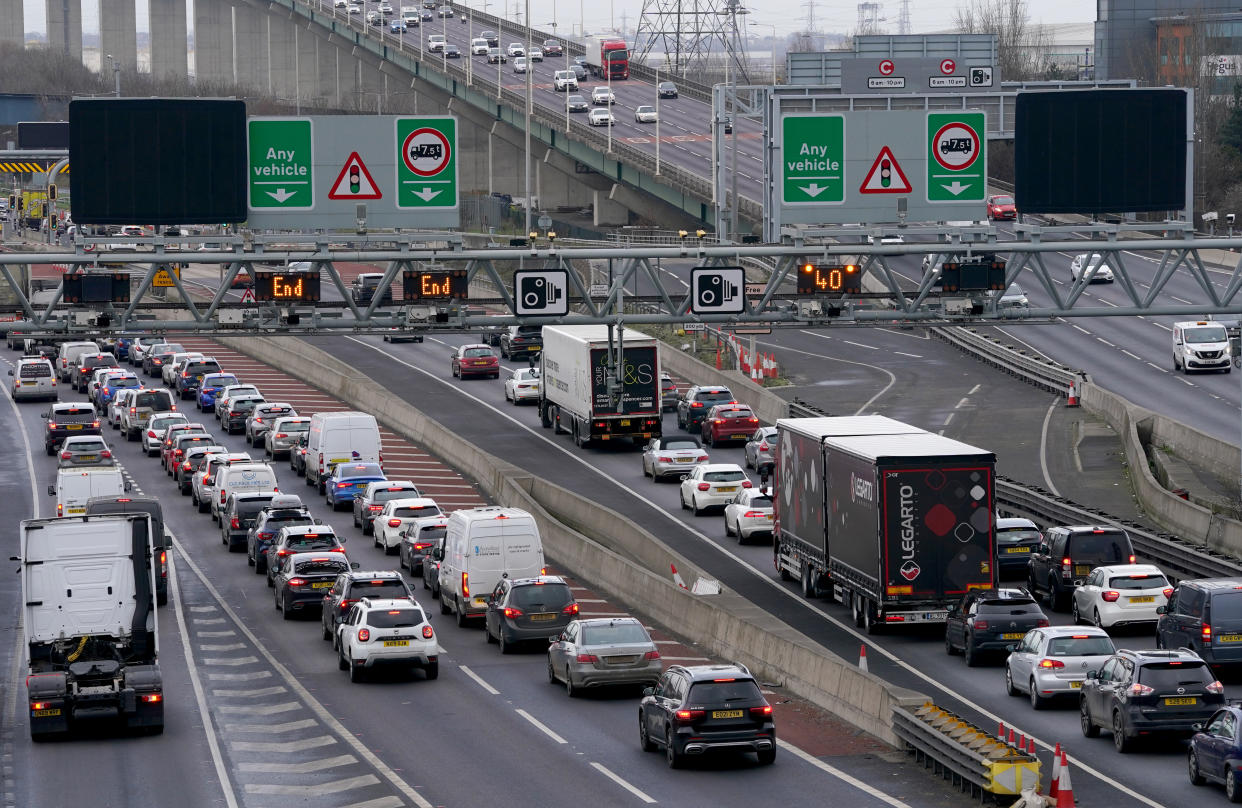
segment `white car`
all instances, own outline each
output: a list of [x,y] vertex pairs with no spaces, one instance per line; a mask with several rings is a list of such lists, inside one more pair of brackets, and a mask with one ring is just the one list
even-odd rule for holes
[[153,413],[141,433],[141,441],[144,452],[149,456],[154,456],[158,455],[166,432],[168,427],[177,423],[186,423],[190,420],[185,414],[174,412],[163,412],[161,413]]
[[131,340],[128,351],[127,360],[130,365],[141,368],[146,351],[157,342],[149,338],[139,337]]
[[612,105],[616,103],[615,94],[606,86],[597,86],[591,90],[591,103],[594,105]]
[[656,123],[658,118],[655,107],[650,105],[639,105],[635,111],[635,121],[639,123]]
[[658,482],[661,477],[675,475],[681,476],[697,465],[709,462],[708,453],[702,447],[698,438],[691,436],[668,436],[650,439],[644,448],[642,458],[643,476],[652,476],[653,482]]
[[596,108],[589,111],[588,122],[591,126],[611,126],[615,124],[615,117],[609,109],[605,108]]
[[512,66],[513,73],[524,74],[527,72],[527,60],[523,57],[517,57],[513,59]]
[[1076,623],[1089,622],[1102,629],[1123,625],[1146,624],[1154,626],[1158,619],[1157,608],[1166,605],[1174,589],[1165,576],[1156,566],[1146,564],[1128,564],[1096,567],[1073,593],[1072,612]]
[[394,554],[399,550],[403,535],[409,524],[420,518],[440,516],[444,515],[434,499],[423,497],[394,499],[385,502],[383,508],[375,518],[373,524],[374,545],[384,550],[385,554]]
[[507,51],[507,56],[510,58],[525,56],[525,48],[519,43],[515,43],[508,44]]
[[724,508],[725,536],[737,536],[740,545],[756,536],[772,537],[774,530],[774,504],[769,489],[743,488]]
[[161,368],[161,376],[165,385],[173,387],[177,377],[180,373],[184,364],[191,359],[205,359],[204,354],[197,352],[183,352],[174,354]]
[[238,384],[225,386],[216,396],[214,406],[215,417],[219,420],[222,414],[227,408],[228,399],[231,397],[244,396],[255,396],[262,395],[256,386],[248,384]]
[[1071,275],[1076,282],[1084,272],[1088,272],[1088,282],[1092,283],[1099,282],[1107,282],[1111,284],[1114,280],[1113,271],[1101,254],[1097,253],[1087,254],[1076,255],[1071,264]]
[[364,670],[384,666],[421,667],[429,681],[438,678],[438,642],[433,629],[420,605],[410,599],[373,599],[365,597],[352,606],[337,628],[334,640],[340,669],[349,671],[351,681],[360,682]]
[[1029,300],[1026,294],[1019,284],[1015,283],[1009,286],[1000,296],[997,300],[997,306],[1002,309],[1009,308],[1029,308]]
[[1088,671],[1098,671],[1113,653],[1115,648],[1112,640],[1102,628],[1071,626],[1050,626],[1029,630],[1022,640],[1014,646],[1006,661],[1005,668],[1006,691],[1012,696],[1029,695],[1033,709],[1042,709],[1053,697],[1071,697],[1077,699]]
[[515,370],[504,384],[504,393],[505,399],[511,401],[516,405],[524,401],[538,401],[540,393],[540,370],[536,368]]
[[443,34],[430,34],[428,37],[428,50],[435,52],[443,51],[447,40]]
[[470,51],[472,55],[487,55],[490,47],[487,38],[476,38],[471,41]]
[[109,404],[106,413],[106,417],[113,429],[120,430],[122,419],[122,415],[126,408],[130,406],[130,400],[141,388],[125,388],[118,391]]
[[540,48],[532,47],[528,55],[529,60],[532,62],[542,62],[544,59],[544,53]]
[[347,13],[351,15],[360,15],[363,13],[363,9],[361,5],[351,3],[347,9]]
[[681,508],[692,510],[697,517],[705,508],[719,506],[723,507],[733,500],[738,492],[753,485],[742,468],[735,464],[710,463],[697,466],[681,479],[679,495]]

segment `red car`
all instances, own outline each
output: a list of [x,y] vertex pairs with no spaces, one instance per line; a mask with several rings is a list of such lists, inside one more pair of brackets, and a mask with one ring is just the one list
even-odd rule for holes
[[451,356],[451,369],[452,375],[463,379],[469,376],[482,376],[496,379],[500,376],[499,359],[489,346],[482,344],[466,344],[458,347]]
[[1014,197],[1007,195],[994,195],[987,198],[987,213],[990,220],[1012,220],[1016,219],[1016,209]]
[[749,440],[759,426],[759,420],[749,407],[735,403],[717,405],[711,408],[702,422],[702,439],[705,444],[713,446],[722,441],[739,440],[744,442]]

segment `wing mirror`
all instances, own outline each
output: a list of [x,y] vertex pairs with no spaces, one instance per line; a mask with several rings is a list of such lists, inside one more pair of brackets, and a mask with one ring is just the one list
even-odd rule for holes
[[644,696],[650,696],[654,695],[655,689],[654,687],[647,687],[643,689],[642,694]]
[[55,496],[56,492],[55,485],[48,485],[48,496]]
[[1090,670],[1085,675],[1086,680],[1098,680],[1100,671],[1096,670]]
[[1156,608],[1156,613],[1159,615],[1163,615],[1167,613],[1167,605],[1161,605]]
[[432,552],[432,559],[440,562],[443,558],[443,550],[440,548],[435,548]]
[[349,567],[353,570],[357,570],[361,568],[361,564],[358,562],[351,562]]

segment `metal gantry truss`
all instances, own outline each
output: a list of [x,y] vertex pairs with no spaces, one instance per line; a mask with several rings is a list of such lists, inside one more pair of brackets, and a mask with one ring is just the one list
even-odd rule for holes
[[[737,16],[749,14],[737,0],[644,0],[636,34],[635,47],[637,60],[651,67],[670,70],[683,78],[695,72],[713,68],[713,55],[719,51],[730,65],[726,72],[732,71],[739,83],[746,84],[748,75],[746,53],[739,43],[744,39],[738,29]],[[660,55],[662,50],[666,61],[662,63],[651,57]]]
[[[542,241],[523,247],[467,248],[461,235],[281,238],[245,241],[237,236],[191,239],[207,246],[191,253],[171,251],[168,239],[145,239],[142,251],[100,253],[99,247],[128,239],[100,239],[73,252],[0,253],[0,300],[0,311],[17,318],[0,329],[34,336],[163,333],[287,334],[460,332],[521,323],[606,323],[621,324],[706,322],[725,326],[746,323],[794,327],[1048,323],[1060,318],[1153,314],[1195,317],[1242,314],[1242,261],[1229,270],[1227,279],[1214,280],[1201,251],[1242,249],[1242,238],[1195,238],[1170,223],[1167,237],[1136,238],[1117,227],[1092,227],[1089,238],[1072,238],[1068,228],[1025,228],[1025,239],[1001,241],[995,228],[910,227],[899,230],[906,237],[924,237],[929,241],[881,244],[895,229],[837,228],[793,233],[782,245],[708,246],[691,236],[670,246],[574,246]],[[994,256],[1006,260],[1005,287],[1019,281],[1044,291],[1053,305],[1018,308],[1000,307],[1001,290],[944,293],[936,287],[937,271],[910,272],[911,256],[928,256],[931,268],[947,257],[962,261]],[[34,263],[64,265],[72,272],[115,271],[100,264],[124,265],[137,281],[128,303],[73,305],[63,303],[63,282],[36,302],[22,268]],[[240,272],[275,267],[318,272],[324,289],[335,289],[341,299],[310,303],[241,302],[230,299],[231,284]],[[687,271],[690,266],[743,266],[750,283],[739,314],[694,314],[685,282],[672,279],[665,260]],[[516,316],[511,274],[518,269],[566,269],[571,312],[557,317]],[[470,299],[383,303],[382,291],[401,279],[404,269],[464,268],[471,286]],[[1086,297],[1091,269],[1066,286],[1063,255],[1051,266],[1051,254],[1098,254],[1110,267],[1127,305],[1091,305]],[[807,262],[825,266],[855,264],[862,270],[862,294],[796,295],[796,272]],[[336,262],[373,264],[384,268],[380,289],[366,305],[355,304]],[[210,284],[169,274],[178,300],[157,297],[152,281],[172,263],[219,266]],[[609,259],[613,270],[602,294],[592,294],[590,260]],[[1199,292],[1191,303],[1170,302],[1169,283],[1188,277]],[[1178,299],[1192,297],[1182,282]]]

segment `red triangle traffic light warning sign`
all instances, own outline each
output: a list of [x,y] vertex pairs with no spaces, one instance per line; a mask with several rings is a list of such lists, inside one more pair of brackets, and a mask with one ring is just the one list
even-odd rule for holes
[[903,194],[912,192],[912,188],[904,172],[888,146],[883,146],[860,187],[859,192],[865,194],[896,193]]
[[328,199],[341,200],[372,200],[382,198],[382,193],[373,179],[359,154],[355,151],[350,154],[328,194]]

